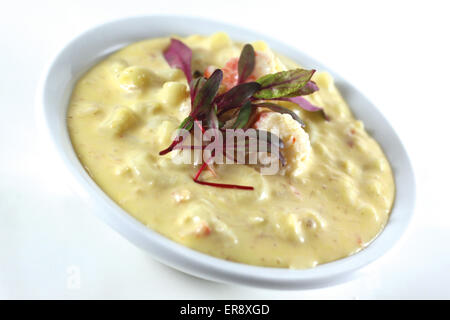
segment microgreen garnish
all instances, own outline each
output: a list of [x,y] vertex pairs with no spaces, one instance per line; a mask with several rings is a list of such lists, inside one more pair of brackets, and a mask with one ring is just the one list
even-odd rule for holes
[[312,94],[313,93],[316,91],[320,90],[319,89],[315,82],[311,81],[308,81],[305,85],[296,91],[290,94],[284,96],[284,98],[289,97],[294,97]]
[[194,119],[199,120],[203,118],[208,115],[212,107],[212,103],[218,92],[219,87],[223,77],[223,72],[218,68],[207,80],[203,82],[199,79],[200,87],[195,95],[193,104],[192,105],[192,110],[190,114]]
[[[247,81],[254,72],[256,56],[254,49],[250,44],[246,44],[242,49],[237,66],[238,70],[238,80],[236,85],[224,93],[218,94],[223,77],[223,71],[217,68],[209,78],[204,78],[199,70],[191,73],[192,50],[179,40],[171,39],[170,45],[164,52],[164,57],[170,66],[181,69],[184,73],[189,84],[191,100],[191,111],[178,128],[191,132],[195,124],[204,132],[208,129],[212,129],[216,140],[219,135],[225,135],[228,129],[239,129],[244,134],[244,130],[252,126],[257,116],[259,108],[264,108],[275,112],[289,114],[304,127],[304,123],[298,115],[293,111],[276,103],[276,101],[288,101],[295,104],[304,110],[314,112],[320,111],[326,120],[329,120],[322,108],[312,105],[309,101],[302,97],[313,93],[319,89],[311,78],[316,70],[297,69],[268,74],[252,82]],[[278,159],[282,165],[286,166],[286,160],[281,151],[284,147],[282,140],[275,134],[261,130],[256,130],[256,135],[252,137],[245,137],[245,143],[231,147],[223,147],[222,154],[229,159],[231,155],[242,150],[247,157],[254,151],[251,147],[257,143],[266,145],[269,153],[276,149]],[[193,179],[195,183],[216,187],[246,190],[252,190],[255,188],[248,186],[208,182],[199,180],[201,174],[207,167],[214,173],[212,166],[215,149],[211,158],[203,162]],[[175,149],[197,149],[193,146],[179,146],[183,140],[183,135],[178,135],[167,149],[160,151],[159,155],[164,155]],[[201,145],[199,149],[205,149],[206,145]]]
[[301,108],[304,110],[312,112],[320,112],[326,121],[330,121],[330,119],[328,116],[321,107],[318,107],[312,104],[307,100],[301,96],[298,96],[294,97],[287,97],[277,99],[291,102],[296,104]]
[[252,110],[252,104],[250,100],[249,100],[240,108],[239,113],[233,125],[234,130],[235,129],[240,129],[244,128],[247,124],[249,120]]
[[289,95],[294,93],[304,87],[308,82],[311,78],[315,71],[316,70],[294,69],[292,70],[284,71],[266,75],[258,79],[257,82],[261,85],[261,89],[254,95],[255,98],[268,100],[272,99],[281,98]]
[[242,106],[247,101],[261,88],[260,84],[253,82],[246,83],[240,84],[232,88],[225,93],[216,97],[215,101],[214,101],[217,106],[219,114],[229,110],[233,108],[238,108]]
[[241,54],[238,63],[238,84],[245,82],[245,81],[253,72],[255,64],[255,53],[253,48],[250,44],[246,44],[241,52]]
[[184,73],[189,85],[192,80],[191,66],[192,54],[192,50],[179,40],[172,38],[169,47],[165,50],[163,54],[165,59],[171,67],[181,69]]
[[302,120],[296,113],[289,109],[274,103],[266,102],[261,102],[263,103],[253,104],[254,107],[262,107],[270,109],[272,111],[277,112],[283,114],[289,114],[295,120],[303,127],[305,127],[305,123]]

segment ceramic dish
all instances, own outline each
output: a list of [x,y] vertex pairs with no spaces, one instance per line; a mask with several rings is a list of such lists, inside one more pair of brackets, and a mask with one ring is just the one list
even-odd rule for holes
[[[384,255],[403,237],[413,213],[415,186],[413,172],[407,154],[395,132],[372,103],[350,84],[326,67],[292,47],[258,33],[230,25],[194,17],[168,16],[140,16],[110,22],[87,31],[70,42],[56,55],[47,68],[38,90],[39,124],[67,171],[69,180],[76,191],[85,200],[93,212],[123,236],[150,253],[154,258],[174,268],[199,277],[211,280],[269,288],[290,289],[326,286],[355,276],[355,272]],[[66,118],[69,99],[74,85],[81,75],[111,52],[126,45],[140,40],[177,34],[183,36],[191,34],[203,34],[221,31],[227,32],[234,41],[248,42],[256,39],[266,41],[275,51],[301,64],[306,67],[329,71],[333,76],[339,89],[356,117],[362,120],[368,130],[381,146],[392,166],[396,185],[396,197],[389,221],[384,230],[367,248],[349,257],[304,270],[295,270],[252,266],[223,260],[200,253],[172,241],[143,225],[122,209],[102,191],[86,172],[75,154],[67,129]]]

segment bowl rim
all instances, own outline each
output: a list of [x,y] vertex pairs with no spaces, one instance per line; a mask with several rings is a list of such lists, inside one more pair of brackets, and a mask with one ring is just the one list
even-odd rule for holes
[[[180,15],[140,15],[116,19],[94,26],[76,36],[64,45],[49,62],[38,85],[36,99],[38,129],[50,146],[52,156],[58,158],[65,169],[69,184],[95,214],[123,236],[152,255],[155,259],[180,271],[205,279],[221,282],[275,289],[296,289],[317,288],[339,283],[352,279],[357,275],[356,271],[379,259],[405,239],[405,234],[413,216],[416,192],[414,175],[411,162],[403,145],[394,130],[374,105],[349,83],[329,68],[316,61],[294,47],[254,31],[241,27],[200,17]],[[53,77],[63,56],[79,45],[104,34],[109,30],[123,30],[130,26],[141,23],[151,23],[163,28],[169,24],[186,27],[179,34],[192,34],[193,25],[209,26],[203,34],[210,34],[217,31],[224,31],[230,34],[239,34],[240,37],[265,40],[273,50],[284,55],[286,51],[290,53],[288,57],[295,61],[304,60],[332,74],[338,87],[354,113],[354,104],[346,98],[350,94],[351,100],[354,95],[365,104],[388,132],[389,137],[382,141],[376,139],[383,149],[392,167],[396,184],[396,194],[388,222],[384,229],[371,244],[362,250],[347,257],[311,268],[298,270],[256,266],[223,260],[191,249],[171,240],[142,224],[109,198],[87,173],[79,161],[72,147],[72,151],[63,148],[62,142],[71,144],[66,124],[56,123],[50,108],[51,103],[47,101],[55,94]],[[395,151],[402,160],[401,166],[394,167],[393,162],[382,143],[394,143]],[[84,64],[84,72],[94,64],[95,58]],[[161,31],[161,37],[171,34],[167,31]],[[68,99],[64,104],[64,115],[68,107]],[[403,185],[399,185],[399,170],[401,175]],[[127,44],[118,42],[116,49]],[[105,48],[108,53],[115,48]],[[67,84],[71,91],[74,85]],[[395,222],[390,221],[396,216]],[[292,54],[299,57],[295,59]]]

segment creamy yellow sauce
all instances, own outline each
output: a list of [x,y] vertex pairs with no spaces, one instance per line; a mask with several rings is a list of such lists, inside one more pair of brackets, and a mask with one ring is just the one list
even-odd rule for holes
[[[159,157],[158,152],[170,145],[173,132],[190,111],[190,99],[186,79],[181,71],[169,67],[162,54],[169,44],[169,37],[135,43],[111,55],[89,70],[78,82],[73,91],[68,112],[68,126],[73,145],[80,160],[94,181],[120,206],[144,224],[171,239],[194,249],[223,259],[255,265],[294,268],[307,268],[348,256],[364,248],[380,233],[387,222],[394,198],[395,189],[391,168],[379,145],[367,133],[362,122],[355,119],[336,88],[330,75],[324,72],[315,73],[313,79],[321,89],[307,98],[324,109],[332,121],[325,121],[318,113],[306,112],[289,103],[284,104],[295,111],[304,120],[312,148],[308,162],[302,173],[296,176],[287,174],[262,175],[249,165],[216,165],[217,179],[207,172],[202,175],[203,180],[253,186],[255,191],[222,189],[195,184],[192,179],[199,165],[172,163],[172,154]],[[233,42],[223,32],[207,37],[196,35],[180,39],[193,50],[193,70],[204,70],[210,65],[223,67],[229,59],[239,56],[243,44]],[[259,41],[252,44],[257,52],[266,52],[272,60],[275,70],[298,66],[286,58],[274,56],[265,43]]]

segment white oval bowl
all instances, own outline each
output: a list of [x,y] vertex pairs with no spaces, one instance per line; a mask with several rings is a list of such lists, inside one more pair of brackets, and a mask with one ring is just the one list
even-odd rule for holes
[[[126,238],[138,246],[149,252],[155,259],[178,270],[203,278],[216,281],[277,289],[317,288],[341,282],[354,277],[355,271],[378,259],[396,245],[405,232],[413,214],[415,194],[415,185],[413,171],[407,154],[397,135],[375,106],[350,84],[326,67],[294,48],[256,32],[201,18],[181,16],[161,16],[131,17],[107,23],[94,28],[80,35],[67,44],[52,60],[44,75],[38,88],[37,102],[39,110],[38,115],[39,125],[68,172],[69,181],[79,195],[86,200],[93,212]],[[87,174],[76,155],[72,146],[66,123],[66,115],[71,92],[79,77],[110,53],[124,46],[140,40],[173,35],[210,34],[217,31],[227,32],[233,40],[248,42],[256,40],[264,40],[277,52],[307,67],[330,72],[335,79],[337,86],[357,118],[361,119],[372,136],[379,142],[392,166],[396,185],[396,197],[390,218],[383,232],[365,249],[351,256],[306,270],[295,270],[254,266],[222,260],[193,250],[175,242],[146,227],[126,212],[107,196]]]

